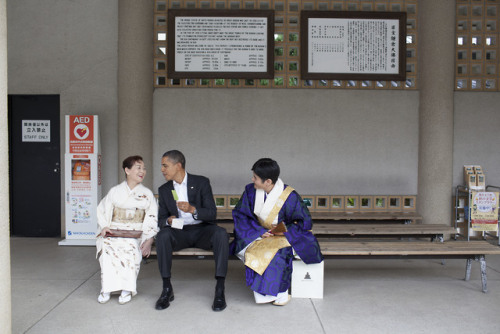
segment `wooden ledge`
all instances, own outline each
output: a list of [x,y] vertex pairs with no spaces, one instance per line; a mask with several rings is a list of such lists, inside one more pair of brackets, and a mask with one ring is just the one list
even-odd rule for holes
[[[453,227],[445,225],[417,224],[383,224],[381,223],[365,224],[333,223],[323,222],[315,222],[313,225],[313,232],[316,236],[327,235],[423,235],[454,234],[457,232]],[[228,233],[232,234],[234,230],[234,224],[231,222],[218,222],[217,225],[225,228]]]
[[414,224],[337,224],[317,223],[313,225],[313,233],[316,235],[322,235],[326,234],[335,235],[417,235],[434,235],[455,234],[456,232],[455,228],[446,225]]
[[[413,241],[371,241],[367,242],[361,241],[351,241],[336,241],[320,240],[319,242],[323,255],[328,256],[370,256],[411,256],[422,257],[429,256],[444,257],[448,256],[467,257],[472,257],[478,255],[500,255],[500,247],[489,243],[485,241],[448,241],[443,243],[437,242]],[[173,253],[174,256],[213,256],[213,252],[197,248],[187,248]],[[152,255],[156,255],[156,249],[153,248]]]
[[417,241],[405,242],[401,241],[397,242],[385,242],[381,241],[377,242],[347,241],[320,241],[320,247],[323,255],[328,256],[408,256],[412,255],[419,256],[444,256],[449,255],[464,256],[487,255],[500,254],[500,247],[491,244],[485,241],[448,241],[443,243],[437,242],[425,242]]
[[[310,212],[312,220],[415,220],[417,221],[422,220],[422,216],[415,212],[403,212],[391,211],[369,212],[354,212],[350,213],[346,212],[314,211],[316,212]],[[232,220],[232,211],[217,211],[217,220]]]

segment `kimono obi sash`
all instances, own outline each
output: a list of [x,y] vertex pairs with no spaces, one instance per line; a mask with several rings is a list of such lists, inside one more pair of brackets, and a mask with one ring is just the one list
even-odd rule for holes
[[146,211],[143,209],[134,208],[132,209],[127,209],[115,207],[113,207],[112,222],[116,223],[127,224],[141,224],[143,223]]
[[[280,236],[276,235],[254,241],[248,248],[245,253],[245,265],[253,270],[260,275],[264,275],[263,274],[278,251],[283,248],[291,246],[285,236]],[[294,190],[292,187],[288,186],[281,194],[277,200],[273,208],[268,216],[264,221],[259,218],[259,223],[264,227],[268,229],[273,228],[272,223],[278,215],[288,197]]]

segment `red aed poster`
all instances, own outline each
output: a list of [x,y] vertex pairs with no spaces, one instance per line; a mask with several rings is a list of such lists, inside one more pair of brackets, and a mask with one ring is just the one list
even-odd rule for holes
[[94,154],[94,116],[78,115],[79,116],[72,115],[74,116],[69,116],[69,153],[79,153]]
[[58,243],[62,246],[95,246],[95,239],[97,228],[97,206],[101,198],[101,172],[99,136],[99,120],[97,115],[65,115],[65,144],[66,150],[65,159],[65,239]]

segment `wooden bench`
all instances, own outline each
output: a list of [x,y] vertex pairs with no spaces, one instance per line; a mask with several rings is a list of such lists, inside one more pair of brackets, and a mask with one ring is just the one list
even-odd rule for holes
[[317,223],[313,225],[313,232],[318,238],[328,236],[340,236],[363,237],[383,237],[387,236],[392,237],[408,237],[423,238],[430,237],[431,241],[434,240],[444,241],[444,235],[453,235],[456,233],[456,229],[450,226],[442,225],[418,224],[401,225],[391,224],[339,224]]
[[[436,239],[443,241],[444,235],[455,235],[456,229],[450,226],[444,225],[416,224],[344,224],[333,224],[329,222],[317,222],[313,224],[313,234],[318,238],[333,236],[362,236],[366,237],[375,236],[380,237],[384,236],[401,237],[411,237],[420,238],[429,237],[433,240]],[[227,230],[230,236],[233,234],[234,226],[232,221],[224,221],[216,223]]]
[[[312,218],[315,223],[322,221],[392,221],[398,223],[416,223],[422,220],[422,216],[415,212],[402,212],[392,211],[370,212],[335,212],[327,211],[323,212],[319,211],[310,212]],[[232,215],[231,211],[217,211],[217,220],[232,220]]]
[[482,284],[482,292],[487,292],[486,260],[485,255],[496,255],[500,254],[500,247],[491,244],[485,241],[449,241],[442,243],[433,243],[417,241],[407,242],[371,242],[349,241],[344,242],[320,240],[320,247],[325,258],[394,258],[415,259],[436,258],[440,259],[447,258],[453,258],[466,259],[466,269],[465,280],[470,280],[471,263],[473,259],[480,261],[480,269]]
[[[311,214],[314,221],[313,232],[319,241],[322,252],[325,258],[385,258],[424,259],[429,258],[446,259],[453,258],[466,259],[466,273],[465,280],[469,280],[472,260],[479,260],[483,292],[487,292],[486,262],[485,255],[500,254],[500,247],[492,245],[485,241],[450,241],[444,242],[444,235],[456,233],[456,229],[450,226],[444,225],[408,224],[422,219],[417,213],[385,212],[355,213],[351,214],[328,212],[315,212]],[[437,243],[421,241],[388,241],[384,240],[370,241],[361,241],[351,237],[414,237],[419,238],[430,237],[432,241],[437,239],[442,242]],[[213,252],[196,248],[188,248],[172,253],[177,257],[206,258],[213,258]],[[230,211],[223,213],[218,213],[218,225],[225,228],[231,237],[233,235],[234,227]],[[340,220],[374,220],[378,222],[372,223],[339,223]],[[404,224],[381,223],[377,221],[388,221],[404,222]],[[331,240],[332,237],[346,237],[352,238]]]
[[[485,241],[449,241],[441,243],[435,243],[420,241],[354,241],[324,240],[320,239],[319,241],[322,252],[325,258],[344,259],[371,259],[375,258],[386,259],[466,259],[466,270],[465,279],[467,282],[470,278],[471,264],[472,260],[480,261],[480,270],[482,285],[482,292],[487,293],[486,255],[500,255],[500,247],[491,244]],[[187,248],[172,254],[175,256],[189,256],[197,258],[213,258],[213,252],[196,248]]]

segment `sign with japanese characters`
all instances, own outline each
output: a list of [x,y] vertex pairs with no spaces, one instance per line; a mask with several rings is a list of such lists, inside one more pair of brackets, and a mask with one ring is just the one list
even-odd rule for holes
[[86,153],[90,154],[94,153],[94,116],[79,116],[73,115],[69,117],[69,140],[68,153]]
[[391,80],[405,80],[405,53],[406,13],[381,12],[302,12],[301,17],[302,57],[301,61],[302,79]]
[[50,120],[22,120],[22,142],[50,142]]
[[273,31],[274,24],[272,11],[249,10],[241,11],[213,10],[169,10],[168,43],[168,78],[273,78]]
[[67,115],[66,120],[66,143],[65,166],[65,207],[66,223],[65,240],[60,241],[58,245],[95,245],[95,235],[97,228],[97,206],[101,197],[101,163],[98,116],[92,115]]
[[472,230],[476,231],[497,231],[498,225],[498,216],[499,192],[471,192],[471,206],[470,210]]

